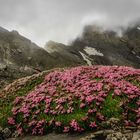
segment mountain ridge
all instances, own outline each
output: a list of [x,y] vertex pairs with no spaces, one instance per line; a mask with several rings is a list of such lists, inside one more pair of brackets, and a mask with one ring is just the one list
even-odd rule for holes
[[140,35],[139,24],[136,25],[125,30],[122,36],[117,36],[116,32],[112,31],[103,31],[93,25],[89,25],[84,28],[82,35],[74,40],[68,45],[63,44],[52,41],[50,41],[46,44],[44,48],[38,46],[25,37],[21,35],[16,31],[14,30],[10,32],[4,28],[0,27],[0,74],[1,78],[0,82],[2,86],[14,80],[15,79],[23,77],[28,75],[32,75],[33,73],[37,73],[41,71],[58,67],[67,67],[83,65],[120,65],[131,66],[136,68],[140,68]]

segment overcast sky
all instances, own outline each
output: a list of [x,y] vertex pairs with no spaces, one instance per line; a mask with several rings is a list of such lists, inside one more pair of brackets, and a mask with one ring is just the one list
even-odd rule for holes
[[128,23],[137,19],[140,18],[140,0],[0,0],[0,26],[1,26],[9,30],[17,30],[21,34],[30,39],[34,42],[41,46],[43,46],[48,40],[52,40],[63,43],[67,43],[81,33],[84,26],[87,24],[95,23],[103,26],[109,28],[115,28],[118,26],[127,26]]

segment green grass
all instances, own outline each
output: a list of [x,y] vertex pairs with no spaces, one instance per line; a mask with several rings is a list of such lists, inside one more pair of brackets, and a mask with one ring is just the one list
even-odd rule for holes
[[136,79],[138,78],[134,77],[126,77],[125,80],[131,83],[135,86],[136,86],[140,87],[140,81]]
[[33,90],[34,87],[42,82],[44,78],[44,74],[43,76],[41,76],[35,79],[30,81],[20,89],[15,92],[13,96],[13,94],[10,95],[10,92],[7,96],[7,98],[0,98],[0,126],[4,127],[7,126],[7,119],[10,115],[11,117],[12,112],[11,114],[12,104],[12,103],[17,96],[21,96],[26,95],[29,91]]
[[122,98],[118,97],[113,98],[112,96],[112,93],[111,93],[106,97],[105,101],[102,106],[103,106],[103,110],[102,108],[101,113],[104,113],[102,114],[108,118],[115,117],[116,118],[120,118],[121,117],[122,109],[122,107],[121,109],[119,105],[121,101],[121,99]]
[[[136,120],[136,115],[133,110],[128,110],[128,114],[127,112],[128,116],[128,119],[132,121],[133,122],[137,121]],[[131,101],[128,105],[128,107],[134,109],[134,110],[138,108],[138,105],[135,103],[139,100],[138,99],[135,99],[131,100]]]
[[[77,120],[80,124],[81,120],[81,117],[85,117],[87,114],[86,115],[88,108],[88,107],[83,108],[85,109],[80,109],[79,107],[80,101],[76,101],[73,106],[74,110],[73,112],[68,115],[69,114],[61,114],[56,116],[54,115],[55,116],[51,115],[46,115],[46,114],[42,112],[43,113],[39,113],[38,118],[37,116],[38,120],[44,119],[48,121],[53,120],[51,119],[55,118],[55,120],[63,122],[65,124],[67,124],[73,119]],[[63,105],[67,111],[67,109],[68,109],[66,104],[64,105]],[[53,107],[56,105],[54,104],[53,103],[51,107]],[[41,107],[43,107],[42,105]]]
[[136,86],[140,87],[140,81],[136,80],[132,81],[132,85],[133,84]]
[[103,78],[95,77],[93,78],[91,78],[91,80],[95,80],[97,82],[101,81],[102,79],[103,81]]

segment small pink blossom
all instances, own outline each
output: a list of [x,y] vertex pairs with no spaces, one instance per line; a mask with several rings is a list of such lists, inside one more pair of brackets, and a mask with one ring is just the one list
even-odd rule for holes
[[18,135],[22,135],[23,131],[24,130],[20,127],[17,129]]
[[82,121],[87,121],[88,119],[87,115],[86,117],[81,118]]
[[11,117],[9,118],[8,119],[8,123],[11,125],[15,125],[15,120]]
[[104,116],[99,113],[98,112],[97,117],[98,119],[102,121],[104,121]]
[[58,128],[59,127],[61,126],[61,122],[57,121],[56,120],[55,124]]
[[92,128],[96,128],[97,127],[96,122],[91,122],[89,126]]
[[63,132],[66,133],[68,133],[70,131],[70,127],[68,126],[64,127],[64,128]]
[[80,106],[80,108],[84,108],[86,105],[83,103],[81,103]]

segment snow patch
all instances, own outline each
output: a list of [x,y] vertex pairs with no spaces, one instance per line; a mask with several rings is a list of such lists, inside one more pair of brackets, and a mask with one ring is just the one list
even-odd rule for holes
[[140,56],[135,56],[139,59],[140,59]]
[[136,54],[134,51],[131,51],[135,56]]
[[138,30],[140,30],[140,27],[137,27]]
[[84,49],[84,50],[88,55],[92,55],[105,56],[100,52],[98,51],[94,48],[86,46]]
[[139,60],[140,58],[140,56],[136,55],[136,53],[137,52],[131,51]]
[[79,52],[83,58],[87,63],[89,66],[92,66],[92,62],[89,60],[91,60],[88,56],[83,53],[79,51]]
[[55,47],[45,47],[45,49],[48,53],[52,54],[50,53],[58,52],[58,49]]

